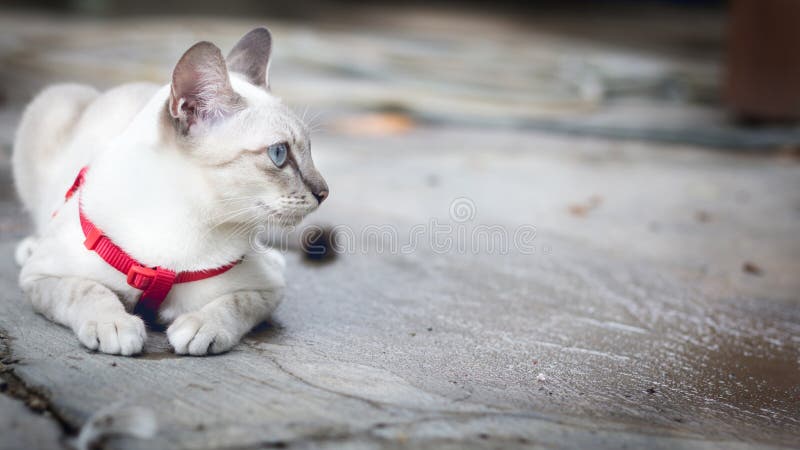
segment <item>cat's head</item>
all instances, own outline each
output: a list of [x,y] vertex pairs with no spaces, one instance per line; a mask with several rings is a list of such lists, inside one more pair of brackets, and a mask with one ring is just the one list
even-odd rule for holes
[[317,208],[328,195],[328,186],[312,161],[308,128],[298,116],[270,92],[268,72],[271,52],[271,34],[266,28],[257,28],[245,35],[225,58],[216,46],[208,42],[195,43],[180,59],[173,72],[170,97],[165,112],[168,132],[193,160],[211,193],[209,216],[220,222],[253,224],[266,221],[287,225],[297,224],[303,217]]

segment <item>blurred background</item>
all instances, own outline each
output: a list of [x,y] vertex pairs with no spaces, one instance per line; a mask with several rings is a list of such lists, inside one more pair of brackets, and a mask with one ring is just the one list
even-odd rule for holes
[[[129,370],[107,375],[109,364],[103,357],[86,357],[68,332],[37,321],[15,292],[16,269],[7,264],[0,275],[14,301],[0,302],[0,329],[14,330],[13,352],[28,357],[16,372],[47,387],[53,402],[76,414],[67,420],[75,430],[96,408],[129,391],[153,394],[151,405],[164,413],[166,444],[194,442],[199,449],[221,442],[245,445],[255,439],[329,439],[336,445],[348,439],[435,448],[466,440],[506,448],[531,442],[560,447],[642,448],[750,448],[739,443],[796,447],[800,433],[800,238],[800,0],[635,0],[334,2],[325,0],[17,1],[0,6],[0,230],[7,254],[30,229],[13,193],[9,165],[14,131],[24,105],[48,82],[77,81],[105,88],[125,82],[147,80],[166,84],[181,53],[198,40],[212,40],[226,53],[253,26],[268,25],[274,36],[271,88],[311,124],[314,160],[331,187],[331,198],[307,220],[313,223],[346,225],[357,231],[384,223],[402,235],[435,217],[451,224],[456,199],[470,207],[469,226],[536,227],[536,253],[436,252],[420,247],[410,254],[345,253],[326,265],[312,265],[289,253],[289,295],[267,327],[235,351],[217,360],[172,359],[167,342],[154,332],[144,358],[123,362]],[[175,392],[188,392],[181,373],[201,374],[192,402],[174,402]],[[295,371],[290,378],[269,363],[272,359]],[[202,371],[221,360],[227,371]],[[36,331],[19,330],[20,316]],[[237,417],[248,428],[231,428]]]
[[[368,133],[401,132],[408,127],[453,124],[496,129],[523,129],[696,144],[729,149],[758,149],[795,146],[800,140],[800,132],[792,124],[800,115],[800,34],[794,25],[800,21],[800,6],[793,0],[741,1],[687,0],[586,0],[514,2],[393,2],[275,1],[158,1],[83,0],[77,1],[10,1],[3,9],[0,36],[0,98],[7,105],[20,105],[45,83],[57,80],[80,80],[104,87],[135,79],[163,82],[188,42],[210,38],[225,50],[252,24],[266,22],[276,35],[273,71],[274,89],[290,103],[304,109],[308,105],[325,125],[345,132]],[[348,118],[352,113],[376,113],[375,116]]]

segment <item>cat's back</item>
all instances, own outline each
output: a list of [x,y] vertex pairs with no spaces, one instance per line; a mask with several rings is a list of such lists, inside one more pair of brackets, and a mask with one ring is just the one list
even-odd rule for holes
[[63,190],[71,184],[80,168],[88,164],[101,152],[108,148],[108,143],[123,132],[158,90],[160,86],[150,83],[132,83],[118,86],[101,93],[89,86],[72,84],[53,85],[43,90],[27,107],[17,131],[14,148],[13,163],[15,183],[20,197],[27,209],[31,212],[38,227],[48,220],[53,207],[63,198]]
[[115,87],[101,94],[87,107],[78,123],[71,144],[91,148],[95,151],[102,151],[103,144],[121,134],[131,123],[133,119],[161,87],[152,83],[130,83]]

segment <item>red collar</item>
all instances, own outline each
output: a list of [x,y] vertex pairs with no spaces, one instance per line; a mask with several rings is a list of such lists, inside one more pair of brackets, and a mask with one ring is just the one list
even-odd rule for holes
[[[127,283],[131,286],[142,291],[137,309],[143,308],[151,312],[156,312],[168,294],[174,284],[203,280],[224,273],[232,268],[242,260],[238,260],[224,266],[206,270],[177,272],[160,267],[148,267],[138,262],[117,245],[86,217],[79,199],[78,204],[81,227],[86,238],[84,244],[87,249],[95,252],[110,265],[120,272],[127,275]],[[65,195],[65,201],[69,199],[81,188],[88,166],[81,169],[72,186]]]

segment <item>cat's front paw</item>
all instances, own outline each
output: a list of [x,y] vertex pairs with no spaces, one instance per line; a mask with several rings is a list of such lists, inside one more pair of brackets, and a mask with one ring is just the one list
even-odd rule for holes
[[168,339],[177,354],[188,354],[198,356],[221,353],[230,350],[239,340],[217,319],[202,312],[193,312],[180,315],[167,330]]
[[78,339],[83,345],[92,350],[97,350],[104,353],[128,356],[141,353],[146,339],[146,331],[145,326],[141,318],[124,312],[88,320],[79,326],[77,333]]

